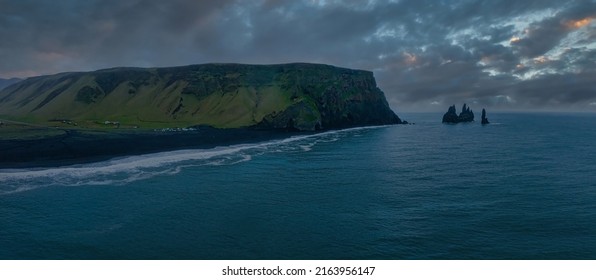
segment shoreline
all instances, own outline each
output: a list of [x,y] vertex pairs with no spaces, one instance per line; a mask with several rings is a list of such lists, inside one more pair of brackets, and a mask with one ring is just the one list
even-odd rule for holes
[[55,167],[98,162],[124,156],[129,156],[186,149],[207,149],[224,146],[255,143],[270,140],[280,139],[298,135],[306,135],[323,132],[305,132],[278,130],[260,130],[252,128],[221,129],[209,127],[196,127],[196,130],[184,131],[124,131],[112,132],[102,131],[64,130],[65,134],[34,139],[0,139],[0,169],[40,168],[47,167]]

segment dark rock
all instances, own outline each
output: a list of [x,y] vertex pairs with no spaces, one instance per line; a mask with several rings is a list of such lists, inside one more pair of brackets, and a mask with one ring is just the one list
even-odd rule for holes
[[444,114],[442,122],[445,123],[457,123],[459,122],[457,112],[456,114],[456,110],[455,105],[453,105],[449,107],[448,111]]
[[462,107],[462,112],[458,115],[457,116],[455,105],[450,106],[447,112],[444,114],[442,122],[445,123],[451,123],[470,122],[474,121],[474,114],[472,110],[464,103]]
[[482,125],[489,124],[489,122],[487,118],[486,117],[486,112],[484,108],[482,109],[481,122]]
[[474,121],[474,115],[472,110],[468,107],[467,107],[465,103],[464,103],[462,107],[462,111],[459,115],[458,120],[459,118],[459,122],[469,122]]

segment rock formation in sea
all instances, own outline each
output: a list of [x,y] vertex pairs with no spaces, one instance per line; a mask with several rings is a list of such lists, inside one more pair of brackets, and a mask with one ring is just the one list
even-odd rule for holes
[[108,128],[107,122],[120,124],[120,128],[148,128],[187,127],[199,125],[207,125],[219,128],[231,128],[252,127],[260,129],[277,129],[309,131],[358,126],[404,123],[390,108],[383,92],[378,88],[372,72],[342,68],[328,65],[303,63],[271,65],[219,64],[208,64],[161,68],[116,68],[87,72],[74,72],[29,78],[0,90],[0,111],[4,116],[17,120],[25,120],[48,126],[77,123],[79,127],[96,128]]
[[481,122],[482,125],[489,124],[489,122],[487,118],[486,117],[486,112],[484,108],[482,109]]
[[453,106],[450,106],[447,112],[443,115],[443,119],[442,122],[445,123],[458,123],[458,114],[457,116],[455,105],[451,105]]
[[456,110],[455,105],[450,106],[447,112],[444,114],[442,122],[445,123],[451,123],[470,122],[474,121],[474,114],[472,110],[464,103],[462,107],[462,111],[458,116]]

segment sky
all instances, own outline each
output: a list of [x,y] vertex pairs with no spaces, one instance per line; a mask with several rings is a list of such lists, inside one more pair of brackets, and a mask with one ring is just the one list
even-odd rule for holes
[[272,64],[294,62],[320,63],[372,71],[392,108],[398,111],[445,111],[449,105],[467,103],[478,112],[481,107],[498,110],[539,110],[596,111],[596,0],[573,1],[461,0],[444,1],[436,0],[351,1],[329,0],[251,0],[186,1],[180,0],[55,0],[0,0],[0,78],[25,77],[73,71],[86,71],[123,66],[152,67],[185,65],[216,62],[228,63]]

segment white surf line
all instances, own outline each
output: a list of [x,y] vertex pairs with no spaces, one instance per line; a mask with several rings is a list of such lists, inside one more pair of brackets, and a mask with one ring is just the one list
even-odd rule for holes
[[251,144],[242,144],[227,146],[219,146],[209,149],[188,149],[145,154],[112,159],[100,162],[68,166],[44,168],[24,169],[10,169],[0,170],[0,183],[7,176],[26,173],[32,175],[57,175],[56,172],[68,172],[72,174],[80,174],[80,176],[86,176],[88,172],[98,173],[107,172],[111,173],[119,171],[126,167],[144,167],[146,168],[157,167],[172,163],[191,160],[204,159],[208,159],[213,157],[235,153],[246,150],[289,143],[307,139],[353,131],[374,129],[388,127],[388,124],[383,126],[375,126],[359,127],[337,130],[333,130],[320,133],[306,135],[294,136],[282,139],[274,140]]
[[[114,183],[114,180],[128,182],[132,182],[126,179],[114,179],[96,180],[96,176],[115,175],[125,173],[140,180],[165,173],[157,171],[140,177],[138,173],[145,173],[144,169],[160,167],[176,163],[194,160],[206,160],[249,150],[265,148],[272,146],[276,146],[312,138],[320,138],[325,136],[360,130],[368,130],[386,127],[379,126],[360,127],[328,131],[314,134],[295,136],[253,144],[243,144],[218,147],[210,149],[191,149],[162,152],[108,160],[103,162],[61,167],[56,167],[41,169],[16,169],[0,171],[0,183],[17,183],[30,185],[32,180],[37,180],[47,178],[53,178],[46,184],[42,183],[39,187],[64,183],[68,185],[95,184],[107,184]],[[232,164],[251,160],[252,156],[243,154],[242,159],[233,160]],[[18,188],[4,192],[0,190],[0,194],[12,193],[20,189],[22,191],[37,188],[35,187]],[[217,163],[225,164],[224,158]],[[315,146],[316,142],[308,145],[310,147]]]

